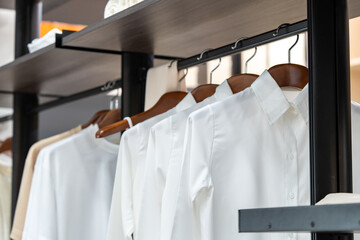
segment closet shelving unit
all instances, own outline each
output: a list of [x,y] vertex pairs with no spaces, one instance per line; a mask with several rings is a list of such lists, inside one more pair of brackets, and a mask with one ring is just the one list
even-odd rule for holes
[[[81,31],[63,36],[55,44],[34,53],[18,58],[14,62],[0,68],[0,91],[13,94],[14,104],[13,171],[13,192],[12,207],[14,212],[21,179],[24,162],[28,149],[37,138],[37,117],[38,112],[60,104],[95,94],[102,91],[101,85],[108,81],[120,79],[114,85],[122,87],[122,116],[129,116],[141,112],[144,106],[145,71],[153,65],[154,56],[164,59],[179,58],[178,68],[182,69],[304,31],[308,30],[309,60],[309,82],[311,185],[312,205],[330,192],[352,192],[351,158],[350,107],[348,44],[348,8],[351,18],[360,16],[360,0],[330,0],[326,1],[314,0],[222,0],[145,0],[145,1],[98,23],[87,27]],[[360,229],[359,221],[356,217],[360,211],[360,204],[351,205],[314,206],[286,208],[239,210],[239,231],[244,232],[284,231],[341,232],[350,232]],[[39,105],[38,95],[55,95],[61,98],[45,105]],[[240,42],[236,49],[230,48],[238,38],[246,36],[251,37]],[[198,53],[207,48],[213,49],[206,53],[201,61],[197,60]],[[274,37],[275,29],[283,23],[293,23],[288,26],[281,28],[278,35]],[[333,239],[332,235],[317,234],[315,239]]]

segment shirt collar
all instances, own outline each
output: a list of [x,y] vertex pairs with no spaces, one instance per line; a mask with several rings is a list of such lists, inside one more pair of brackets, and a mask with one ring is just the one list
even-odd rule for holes
[[217,101],[219,101],[223,100],[232,95],[233,95],[233,93],[229,85],[227,80],[226,80],[223,82],[217,87],[215,92],[213,96],[214,96]]
[[194,98],[191,93],[190,91],[176,106],[175,108],[177,113],[178,112],[179,112],[184,110],[196,104],[196,102]]
[[[266,69],[256,80],[251,86],[270,124],[274,123],[292,106],[276,82]],[[306,86],[293,101],[293,105],[297,108],[300,113],[305,121],[308,122],[308,87]]]
[[297,108],[305,122],[308,123],[309,119],[309,115],[308,96],[308,83],[294,100],[293,102],[296,108]]

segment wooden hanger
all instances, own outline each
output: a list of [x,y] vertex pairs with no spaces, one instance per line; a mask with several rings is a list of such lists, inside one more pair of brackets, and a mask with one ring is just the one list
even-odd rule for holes
[[0,148],[0,153],[2,153],[6,151],[11,151],[12,149],[12,138],[7,138],[6,140],[1,143]]
[[81,126],[82,128],[83,129],[84,129],[91,125],[92,124],[98,123],[98,121],[102,119],[110,110],[102,110],[100,111],[99,111],[93,115],[91,119],[86,123]]
[[293,87],[301,89],[305,87],[308,82],[308,69],[305,67],[300,65],[294,64],[289,64],[282,64],[271,67],[268,71],[275,80],[278,83],[279,87]]
[[[299,65],[295,64],[291,64],[291,51],[298,42],[299,38],[299,34],[298,36],[297,34],[295,43],[288,49],[288,64],[282,64],[271,67],[268,71],[270,74],[275,80],[278,83],[279,87],[293,87],[297,88],[302,89],[305,87],[308,82],[308,70],[306,67]],[[282,26],[280,25],[278,29]]]
[[251,85],[259,76],[255,74],[239,74],[231,77],[227,80],[229,85],[231,89],[234,94],[242,91],[247,88],[251,86]]
[[[165,112],[176,106],[187,94],[186,92],[182,92],[173,92],[165,93],[153,107],[148,110],[144,112],[131,117],[131,120],[134,126],[135,125],[148,119],[155,116]],[[96,138],[101,138],[109,136],[113,134],[118,133],[125,130],[130,127],[127,120],[123,120],[104,127],[98,130],[96,134]]]
[[218,85],[216,84],[204,84],[194,88],[191,92],[191,93],[197,103],[202,101],[207,98],[213,95],[214,94],[216,89]]
[[118,109],[114,109],[107,112],[102,118],[95,122],[98,124],[99,128],[104,128],[102,127],[108,126],[114,123],[118,122],[122,120],[121,115],[121,111],[119,107]]

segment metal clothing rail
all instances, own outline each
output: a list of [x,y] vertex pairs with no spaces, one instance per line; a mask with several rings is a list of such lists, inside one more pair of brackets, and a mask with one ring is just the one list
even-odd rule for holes
[[299,33],[307,31],[307,21],[305,20],[295,23],[291,24],[287,24],[281,28],[276,29],[251,37],[247,38],[243,38],[243,40],[237,42],[236,46],[232,43],[225,46],[210,50],[203,53],[203,54],[200,60],[198,54],[189,58],[178,60],[178,69],[181,70],[190,67],[212,60],[222,57],[230,55],[252,48],[271,42],[285,38]]
[[108,82],[104,85],[94,88],[78,93],[69,96],[63,97],[57,100],[52,101],[38,106],[38,107],[32,109],[30,113],[36,113],[52,108],[71,102],[85,98],[96,95],[102,93],[110,91],[114,89],[121,88],[122,84],[122,83],[121,79],[117,80]]

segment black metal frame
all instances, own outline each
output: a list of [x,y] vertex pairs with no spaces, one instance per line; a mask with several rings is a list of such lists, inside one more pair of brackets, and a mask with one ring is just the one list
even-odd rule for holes
[[[204,62],[240,52],[247,49],[305,31],[309,28],[309,72],[310,144],[312,204],[330,192],[346,191],[352,192],[351,155],[349,69],[347,0],[330,0],[325,3],[318,0],[308,0],[308,21],[303,21],[285,26],[274,36],[274,30],[243,40],[233,49],[231,44],[206,52],[200,61],[198,55],[179,60],[178,65],[179,70],[187,68]],[[356,217],[360,211],[360,205],[336,206],[325,207],[313,206],[288,208],[239,210],[239,230],[255,232],[270,231],[325,231],[330,232],[359,230],[359,222],[355,223]],[[37,113],[50,108],[101,92],[99,87],[39,106],[36,94],[14,93],[14,138],[13,145],[14,157],[12,209],[14,213],[25,158],[30,145],[36,140],[37,124]],[[144,106],[145,74],[148,68],[153,66],[153,58],[168,59],[180,59],[175,57],[159,56],[143,53],[134,53],[69,46],[63,46],[63,35],[57,36],[56,47],[66,49],[122,55],[122,81],[116,83],[122,87],[122,116],[130,116],[142,111]],[[29,42],[28,38],[35,28],[29,25],[25,27],[23,19],[17,19],[17,32],[19,36],[22,31],[29,35],[25,38],[17,38],[17,53],[23,51],[24,42]],[[352,214],[351,220],[344,219],[338,227],[327,214],[340,217],[347,213]],[[30,9],[35,9],[37,1],[31,1],[17,0],[17,4],[30,5]],[[334,235],[319,235],[313,235],[313,239],[334,239]],[[25,16],[33,22],[34,16]],[[351,239],[352,235],[344,235],[346,239]],[[19,11],[24,8],[17,6]],[[283,221],[285,216],[288,221]]]
[[222,47],[210,50],[204,53],[202,59],[198,60],[199,55],[196,55],[189,58],[178,60],[178,69],[181,70],[212,60],[222,57],[238,53],[245,50],[261,45],[278,40],[303,32],[307,31],[307,21],[306,20],[291,24],[279,29],[278,34],[274,36],[276,29],[245,39],[239,42],[236,48],[233,50],[234,43],[232,43]]
[[[120,51],[103,49],[92,48],[76,46],[72,46],[64,45],[63,42],[63,38],[74,32],[75,31],[72,31],[64,30],[62,34],[56,34],[56,38],[55,47],[58,48],[72,50],[79,51],[92,52],[108,54],[122,55],[125,53],[131,53],[131,52]],[[183,58],[171,56],[158,55],[154,55],[155,60],[156,59],[169,60],[177,59],[181,59]],[[132,53],[134,54],[142,54],[140,53]]]

